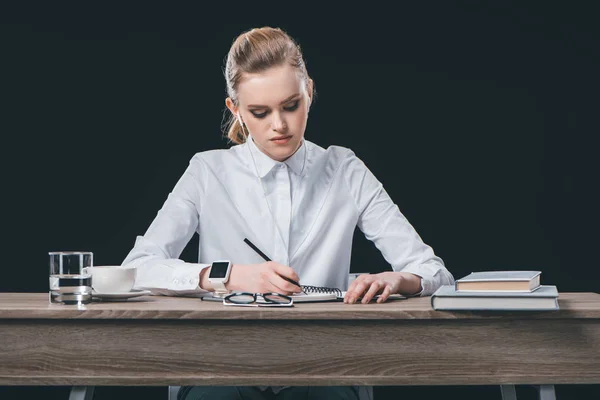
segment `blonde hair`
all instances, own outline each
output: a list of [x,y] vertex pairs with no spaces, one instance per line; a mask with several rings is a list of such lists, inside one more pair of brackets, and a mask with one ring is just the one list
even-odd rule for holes
[[[237,88],[244,73],[258,73],[273,67],[282,65],[286,63],[298,69],[308,88],[309,78],[299,45],[286,33],[281,28],[263,27],[252,29],[241,34],[235,39],[228,53],[225,69],[225,76],[228,95],[236,106],[238,105]],[[225,125],[228,139],[237,144],[246,142],[247,136],[235,115],[231,114]]]

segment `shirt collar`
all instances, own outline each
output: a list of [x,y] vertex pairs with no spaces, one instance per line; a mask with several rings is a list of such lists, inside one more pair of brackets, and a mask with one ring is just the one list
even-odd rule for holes
[[[264,178],[275,166],[282,164],[282,163],[271,158],[259,149],[254,142],[252,137],[248,135],[247,142],[258,172],[260,178]],[[306,144],[303,138],[303,141],[298,150],[289,158],[283,162],[297,175],[301,175],[304,169],[306,157]]]

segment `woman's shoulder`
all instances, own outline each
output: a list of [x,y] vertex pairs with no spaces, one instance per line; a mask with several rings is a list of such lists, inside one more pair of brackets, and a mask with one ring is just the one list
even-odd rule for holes
[[240,145],[235,145],[228,149],[212,149],[198,152],[194,154],[190,161],[191,162],[205,162],[211,165],[215,163],[226,161],[229,159],[239,157]]
[[326,148],[325,148],[307,140],[307,149],[310,153],[312,157],[316,159],[320,159],[324,162],[332,164],[342,164],[347,161],[353,159],[357,159],[355,152],[350,148],[338,145],[330,145]]
[[242,145],[235,145],[227,149],[212,149],[198,152],[193,155],[189,162],[189,168],[199,174],[206,174],[207,171],[212,171],[212,173],[219,175],[228,174],[239,169],[237,168],[247,166],[248,162],[243,156]]

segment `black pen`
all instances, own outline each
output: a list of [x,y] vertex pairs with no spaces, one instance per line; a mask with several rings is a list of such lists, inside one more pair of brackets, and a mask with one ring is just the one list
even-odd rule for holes
[[[267,262],[272,261],[269,257],[268,257],[250,241],[246,238],[245,237],[244,242],[247,244]],[[281,276],[282,278],[291,283],[301,288],[302,290],[302,286],[297,282],[284,276]]]

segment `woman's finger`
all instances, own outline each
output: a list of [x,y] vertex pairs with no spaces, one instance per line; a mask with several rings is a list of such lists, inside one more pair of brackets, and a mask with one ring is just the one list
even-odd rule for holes
[[369,303],[374,296],[378,293],[383,285],[380,281],[372,281],[371,285],[366,293],[367,294],[364,294],[361,302],[364,304]]
[[358,282],[357,283],[356,280],[351,283],[346,292],[344,298],[344,303],[348,303],[351,296],[354,291],[354,289],[356,286]]
[[381,303],[387,300],[387,299],[391,293],[391,287],[388,285],[386,285],[382,293],[380,294],[378,300],[377,298],[377,303]]
[[301,288],[295,285],[284,279],[278,274],[274,273],[270,278],[270,284],[275,288],[275,292],[286,295],[300,292]]
[[292,280],[296,282],[300,281],[299,277],[293,268],[280,264],[272,262],[271,265],[273,271],[279,275]]
[[352,304],[356,302],[358,298],[360,298],[370,285],[370,281],[365,280],[357,281],[359,280],[357,280],[353,282],[354,288],[348,293],[347,294],[347,301],[345,300],[346,303]]

